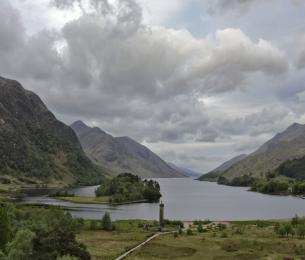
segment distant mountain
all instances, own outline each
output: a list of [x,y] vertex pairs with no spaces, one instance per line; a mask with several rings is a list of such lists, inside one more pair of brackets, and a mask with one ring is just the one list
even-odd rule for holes
[[56,119],[37,95],[30,91],[26,90],[16,81],[7,79],[0,77],[0,176],[2,181],[18,184],[32,184],[47,183],[51,185],[64,185],[77,183],[82,184],[95,183],[98,179],[102,179],[104,171],[89,160],[83,151],[77,137],[72,129]]
[[221,175],[231,167],[238,162],[246,158],[248,156],[245,154],[241,154],[220,165],[220,166],[211,171],[206,174],[202,175],[199,179],[199,180],[206,181],[217,181],[218,177]]
[[177,171],[186,177],[197,177],[202,175],[202,173],[197,172],[184,167],[181,167],[176,165],[172,163],[167,162],[169,166]]
[[81,121],[77,121],[71,125],[77,135],[84,150],[91,159],[95,162],[102,165],[111,170],[117,175],[124,172],[130,172],[143,178],[166,177],[181,177],[182,175],[171,167],[158,156],[152,152],[146,147],[140,144],[128,137],[114,137],[96,127],[91,128]]
[[253,177],[257,177],[266,175],[269,172],[276,170],[279,166],[288,161],[297,159],[301,158],[305,156],[305,125],[295,123],[287,128],[286,130],[278,134],[270,140],[263,144],[259,149],[242,160],[234,164],[227,170],[223,174],[226,178],[230,179],[244,175],[249,175]]

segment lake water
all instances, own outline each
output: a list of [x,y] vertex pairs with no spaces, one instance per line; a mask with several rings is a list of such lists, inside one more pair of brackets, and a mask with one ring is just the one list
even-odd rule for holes
[[[279,219],[290,218],[297,214],[300,216],[305,216],[305,200],[303,199],[290,196],[274,196],[261,194],[248,191],[248,188],[233,187],[218,185],[216,183],[202,182],[187,178],[183,179],[157,179],[161,187],[162,199],[165,205],[165,217],[169,219],[190,220],[202,219],[219,220],[245,220],[268,219]],[[61,201],[45,196],[36,196],[34,197],[27,197],[24,199],[25,203],[38,203],[62,206],[69,211],[75,217],[79,217],[87,219],[100,219],[107,210],[111,215],[112,219],[143,219],[158,220],[159,205],[155,203],[153,204],[143,203],[117,206],[99,205],[77,204]],[[94,196],[95,187],[89,187],[74,189],[75,195],[82,196]]]

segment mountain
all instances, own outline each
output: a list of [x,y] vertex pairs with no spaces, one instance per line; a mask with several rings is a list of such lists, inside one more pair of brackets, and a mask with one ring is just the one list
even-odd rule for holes
[[217,181],[217,178],[220,176],[231,167],[238,162],[246,158],[248,156],[245,154],[241,154],[225,162],[218,167],[211,171],[206,174],[202,175],[199,179],[199,180],[204,181]]
[[222,175],[228,179],[232,179],[243,175],[249,175],[253,177],[257,177],[266,175],[266,174],[275,170],[281,165],[287,161],[301,158],[305,156],[305,125],[295,123],[290,126],[283,132],[276,135],[270,140],[263,144],[259,149],[242,160],[234,164],[227,170]]
[[176,165],[172,163],[168,163],[170,162],[166,163],[172,168],[174,169],[186,177],[197,177],[201,175],[203,174],[198,172],[197,172],[184,167],[181,167]]
[[90,160],[83,151],[75,133],[70,127],[57,120],[37,95],[30,91],[26,90],[16,81],[0,77],[0,172],[1,182],[20,184],[37,184],[46,183],[50,185],[59,186],[70,184],[89,184],[103,178],[104,171]]
[[172,168],[159,157],[148,149],[148,148],[140,144],[128,137],[114,137],[96,127],[91,128],[81,121],[77,121],[71,125],[77,135],[84,150],[93,161],[98,163],[115,172],[117,174],[125,172],[130,172],[143,178],[166,177],[181,177],[182,175]]

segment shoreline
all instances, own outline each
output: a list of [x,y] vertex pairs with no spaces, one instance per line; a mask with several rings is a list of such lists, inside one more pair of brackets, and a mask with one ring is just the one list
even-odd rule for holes
[[62,196],[58,196],[60,197],[51,197],[51,198],[62,201],[71,202],[77,204],[88,204],[104,205],[115,206],[132,204],[143,203],[149,203],[148,200],[127,201],[126,202],[114,203],[109,203],[109,197],[94,197],[74,196],[68,197]]

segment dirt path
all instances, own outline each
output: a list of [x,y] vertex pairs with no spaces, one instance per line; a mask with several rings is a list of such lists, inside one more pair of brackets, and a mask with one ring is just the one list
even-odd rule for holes
[[114,260],[119,260],[123,259],[136,250],[149,242],[157,237],[161,235],[164,235],[176,232],[177,231],[170,231],[172,232],[157,233],[152,236],[140,244],[126,252]]

